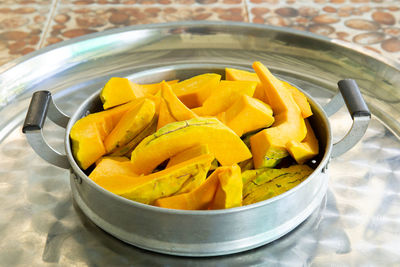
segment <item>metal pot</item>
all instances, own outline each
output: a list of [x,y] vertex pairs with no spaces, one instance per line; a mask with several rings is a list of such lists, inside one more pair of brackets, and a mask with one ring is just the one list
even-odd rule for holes
[[[306,219],[320,203],[326,193],[328,185],[328,176],[327,171],[330,158],[339,156],[354,146],[366,132],[371,115],[354,80],[343,80],[338,83],[340,93],[336,96],[323,108],[306,93],[314,114],[309,120],[312,125],[320,142],[320,156],[314,160],[315,170],[305,181],[291,190],[274,198],[246,206],[224,210],[190,211],[165,209],[135,202],[110,193],[93,182],[78,166],[72,154],[69,136],[71,128],[77,120],[89,113],[100,111],[102,107],[98,91],[81,104],[71,118],[67,116],[55,106],[49,91],[41,91],[34,93],[22,128],[29,142],[38,155],[52,164],[72,170],[70,181],[73,197],[80,208],[94,223],[107,232],[123,241],[148,250],[174,255],[193,256],[206,256],[230,254],[251,249],[275,240],[292,230]],[[134,75],[133,80],[142,79],[157,81],[161,79],[183,79],[198,74],[208,72],[224,73],[224,66],[217,65],[185,64],[147,70]],[[339,109],[343,103],[343,98],[354,122],[347,135],[337,143],[333,144],[331,130],[328,117]],[[46,116],[59,125],[65,128],[65,155],[56,151],[48,145],[43,136],[42,129]]]

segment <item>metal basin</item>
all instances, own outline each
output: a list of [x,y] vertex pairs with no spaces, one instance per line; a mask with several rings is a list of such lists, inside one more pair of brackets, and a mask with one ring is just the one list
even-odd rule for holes
[[[98,91],[81,104],[70,119],[53,104],[50,93],[42,91],[34,94],[24,125],[24,131],[27,135],[28,141],[38,154],[51,163],[60,167],[72,169],[70,181],[74,199],[83,212],[96,224],[110,234],[126,242],[145,249],[173,255],[196,256],[224,255],[251,249],[275,240],[292,230],[307,218],[321,202],[326,193],[328,182],[327,168],[330,158],[338,156],[352,147],[365,133],[370,118],[370,114],[355,83],[351,80],[339,81],[339,88],[353,119],[353,125],[346,137],[334,145],[328,115],[338,110],[343,102],[339,95],[323,108],[306,93],[314,114],[310,119],[312,125],[320,142],[320,155],[312,163],[315,170],[306,180],[296,187],[283,194],[271,199],[250,205],[226,210],[192,211],[173,210],[160,208],[135,202],[115,195],[98,186],[79,168],[73,157],[69,135],[71,128],[76,121],[87,114],[102,110]],[[184,79],[200,73],[213,72],[223,74],[225,65],[196,63],[197,64],[176,64],[158,68],[151,68],[132,74],[129,78],[135,81],[157,82],[163,79]],[[61,155],[48,146],[42,135],[42,128],[46,115],[56,123],[66,128],[64,141],[66,155]],[[242,67],[234,65],[230,67]]]

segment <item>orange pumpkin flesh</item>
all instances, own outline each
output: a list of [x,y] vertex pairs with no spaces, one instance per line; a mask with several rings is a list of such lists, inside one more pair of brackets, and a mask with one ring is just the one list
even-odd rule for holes
[[270,101],[271,106],[275,115],[275,122],[271,127],[261,131],[250,138],[250,141],[254,164],[255,168],[266,167],[273,167],[277,165],[281,159],[288,155],[286,144],[292,140],[300,142],[306,136],[307,130],[301,112],[294,100],[291,94],[282,84],[279,80],[272,75],[266,67],[259,62],[255,62],[253,66],[263,85],[264,86],[266,95]]
[[152,135],[146,138],[136,147],[131,156],[131,161],[136,167],[137,172],[141,174],[148,174],[157,166],[165,160],[176,154],[197,144],[207,144],[211,152],[222,165],[231,165],[244,160],[251,158],[251,154],[247,147],[239,137],[230,129],[215,118],[200,118],[200,117],[184,121],[171,123],[165,126]]

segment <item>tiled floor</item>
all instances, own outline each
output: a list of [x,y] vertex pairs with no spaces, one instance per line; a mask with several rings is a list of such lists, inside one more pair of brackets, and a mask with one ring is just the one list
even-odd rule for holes
[[375,52],[400,62],[400,0],[385,1],[381,0],[288,0],[284,1],[272,0],[0,0],[0,65],[27,53],[58,42],[86,34],[130,25],[190,20],[239,21],[266,24],[303,30],[354,43],[367,48]]

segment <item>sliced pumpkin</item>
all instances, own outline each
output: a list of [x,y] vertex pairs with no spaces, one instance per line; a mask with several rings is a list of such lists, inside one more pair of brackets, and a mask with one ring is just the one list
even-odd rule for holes
[[247,147],[235,133],[216,118],[203,118],[199,117],[185,121],[171,123],[163,127],[152,135],[146,138],[136,147],[131,156],[132,163],[136,166],[137,173],[144,174],[150,173],[154,168],[167,159],[197,144],[207,144],[211,152],[222,165],[231,165],[249,158],[251,158],[251,154]]
[[165,82],[161,84],[161,98],[165,101],[165,105],[163,108],[163,114],[166,119],[159,120],[158,127],[159,129],[168,123],[173,119],[173,121],[181,121],[186,120],[197,117],[197,115],[183,104],[178,98],[172,90],[170,85]]
[[[132,109],[139,105],[142,100],[136,99],[132,101],[122,105],[101,112],[90,114],[87,116],[80,119],[72,126],[70,134],[72,145],[72,152],[78,164],[82,169],[86,169],[91,165],[97,161],[100,157],[106,153],[103,142],[123,116],[127,111]],[[101,140],[101,143],[98,141]]]
[[250,137],[251,150],[253,155],[253,159],[255,168],[266,167],[275,167],[280,161],[280,160],[288,155],[286,144],[293,140],[299,142],[306,136],[307,130],[301,112],[292,95],[277,78],[272,75],[266,67],[259,62],[255,62],[253,66],[263,85],[271,106],[275,115],[275,121],[272,127],[265,129]]
[[137,176],[137,174],[133,171],[132,164],[128,158],[128,161],[112,158],[102,158],[92,172],[90,173],[89,178],[91,178],[95,183],[97,180],[104,179],[113,179],[114,176],[119,175]]
[[166,103],[164,99],[161,99],[159,109],[159,114],[157,126],[157,130],[172,122],[176,122],[175,118],[172,116]]
[[[258,99],[266,103],[270,102],[265,94],[264,89],[259,78],[256,73],[252,72],[230,68],[226,68],[226,80],[250,81],[254,81],[258,82],[255,92],[253,97]],[[312,115],[312,111],[307,99],[305,95],[298,89],[292,85],[284,81],[281,81],[286,88],[290,91],[296,103],[299,107],[302,113],[303,118],[306,118]]]
[[166,167],[167,168],[168,168],[195,157],[205,154],[210,154],[210,151],[207,144],[198,144],[183,151],[175,155],[170,158]]
[[[161,207],[173,209],[194,210],[201,210],[208,209],[211,207],[216,208],[221,208],[225,206],[233,207],[241,204],[241,198],[242,194],[240,184],[242,183],[240,175],[240,169],[237,165],[231,166],[219,167],[208,177],[204,183],[192,191],[187,193],[159,199],[155,201],[154,205]],[[220,186],[221,182],[223,183],[223,187]],[[218,191],[218,197],[216,194]]]
[[144,95],[141,89],[137,87],[133,86],[132,82],[126,78],[112,77],[105,85],[100,94],[100,97],[103,104],[103,107],[105,110],[110,108],[116,106],[126,103],[133,100],[137,98],[143,97]]
[[218,174],[219,182],[214,198],[210,204],[209,209],[226,209],[241,206],[242,202],[242,195],[243,185],[240,166],[236,165],[225,167],[221,167],[222,171]]
[[205,101],[200,109],[199,107],[200,113],[204,116],[213,116],[224,111],[230,107],[234,102],[244,94],[252,97],[258,82],[246,81],[221,81],[218,86]]
[[121,119],[104,141],[104,143],[107,153],[109,153],[116,149],[125,145],[131,141],[135,137],[147,126],[148,126],[154,116],[155,112],[155,106],[154,102],[148,99],[143,99],[143,102],[134,108],[125,113]]
[[207,74],[198,75],[175,84],[171,85],[173,91],[184,104],[189,108],[193,108],[201,106],[206,99],[208,98],[212,91],[216,88],[219,83],[221,76],[217,74],[211,73],[205,73]]
[[235,101],[226,111],[221,113],[217,115],[217,118],[234,131],[238,136],[242,136],[244,134],[261,128],[268,127],[275,121],[272,115],[272,110],[268,105],[257,99],[250,97],[247,95],[243,95]]
[[278,169],[266,168],[254,170],[249,170],[242,173],[242,177],[247,177],[243,187],[243,205],[247,205],[265,200],[274,197],[291,189],[306,179],[314,170],[306,165],[294,165],[287,168]]
[[186,182],[191,179],[197,179],[196,176],[200,176],[205,177],[208,169],[213,159],[213,156],[209,154],[205,154],[187,161],[183,162],[172,167],[146,176],[114,175],[112,178],[103,176],[95,180],[98,185],[111,192],[126,198],[139,202],[147,204],[152,204],[156,199],[169,196],[179,191]]
[[309,103],[306,97],[302,92],[292,85],[284,81],[281,81],[284,87],[289,90],[289,91],[292,95],[296,103],[299,107],[301,111],[303,119],[304,118],[310,117],[313,114]]
[[[212,155],[209,150],[207,144],[200,144],[202,145],[197,145],[190,148],[170,158],[166,167],[169,168],[197,157],[207,154]],[[210,171],[212,166],[215,161],[213,160],[208,167],[201,170],[204,171],[204,175],[199,175],[192,177],[185,182],[179,191],[178,191],[173,195],[189,192],[193,190],[199,186],[205,181],[208,171]]]
[[135,86],[139,86],[145,96],[150,95],[154,95],[161,90],[161,84],[164,82],[170,85],[177,83],[180,80],[173,80],[169,81],[163,81],[158,83],[150,84],[135,84]]
[[129,161],[130,163],[130,159],[126,157],[122,156],[104,156],[100,158],[95,162],[96,166],[98,166],[100,162],[104,159],[110,159],[116,161],[125,162]]
[[306,137],[301,142],[297,142],[293,140],[288,143],[287,146],[288,151],[293,158],[295,159],[298,164],[302,164],[311,159],[319,153],[319,147],[318,140],[315,135],[313,130],[308,120],[305,120],[307,131]]
[[257,82],[257,84],[253,97],[258,99],[266,103],[268,103],[267,99],[265,99],[265,93],[261,83],[256,73],[237,69],[231,68],[225,68],[225,72],[226,80],[235,81],[252,81]]
[[205,116],[205,114],[203,114],[203,108],[201,105],[200,107],[192,108],[191,111],[193,112],[198,116]]
[[156,115],[155,114],[151,122],[135,137],[125,145],[115,149],[111,154],[108,155],[115,157],[122,156],[130,156],[133,150],[143,139],[157,131],[157,126],[158,116]]
[[97,123],[86,123],[86,121],[77,121],[71,129],[70,136],[72,144],[72,151],[75,159],[78,164],[81,168],[85,170],[94,163],[102,156],[104,155],[106,151],[103,142],[102,137],[96,124]]

